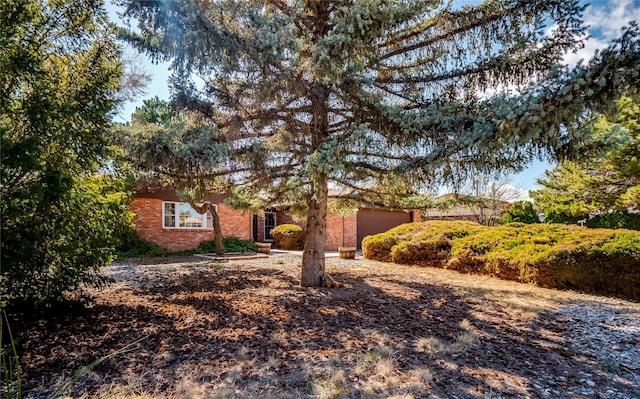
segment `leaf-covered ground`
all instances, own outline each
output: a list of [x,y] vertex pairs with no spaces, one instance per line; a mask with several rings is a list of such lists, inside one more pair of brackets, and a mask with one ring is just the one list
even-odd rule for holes
[[[441,398],[636,397],[639,370],[632,364],[610,362],[578,345],[575,337],[601,333],[561,309],[570,305],[597,306],[599,312],[618,312],[627,323],[639,320],[640,305],[629,302],[544,289],[485,277],[464,275],[437,269],[400,266],[364,260],[327,259],[327,271],[346,286],[338,289],[303,288],[298,285],[300,256],[283,254],[256,260],[241,260],[220,264],[190,258],[114,264],[106,270],[117,282],[96,294],[96,303],[84,312],[37,321],[13,315],[12,324],[17,335],[27,399],[44,397],[73,373],[97,358],[140,339],[131,351],[106,360],[78,382],[69,397],[164,398]],[[638,343],[632,339],[634,324],[631,330],[613,331],[602,339],[636,350]]]

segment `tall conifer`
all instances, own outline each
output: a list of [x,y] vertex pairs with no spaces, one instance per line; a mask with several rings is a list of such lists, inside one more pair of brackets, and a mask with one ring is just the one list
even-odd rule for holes
[[[127,15],[138,22],[137,28],[126,33],[129,41],[156,59],[171,62],[175,104],[193,112],[195,124],[167,135],[132,139],[143,168],[169,174],[210,178],[225,176],[239,192],[262,196],[279,203],[302,203],[308,216],[301,284],[308,287],[320,284],[324,267],[325,231],[329,187],[349,197],[376,186],[376,182],[394,176],[412,183],[464,180],[471,172],[519,169],[534,157],[546,154],[556,157],[570,156],[576,147],[564,127],[579,124],[591,109],[604,109],[621,90],[636,90],[640,60],[637,26],[630,26],[616,43],[589,62],[570,71],[557,66],[567,52],[579,49],[584,32],[578,1],[538,0],[488,0],[479,4],[459,6],[442,1],[322,0],[186,0],[174,1],[122,0]],[[502,88],[514,88],[513,94],[499,94]]]

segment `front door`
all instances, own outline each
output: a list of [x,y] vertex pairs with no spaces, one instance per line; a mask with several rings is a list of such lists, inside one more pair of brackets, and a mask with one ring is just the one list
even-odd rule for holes
[[274,212],[265,212],[264,221],[264,240],[266,241],[270,241],[274,240],[270,233],[272,228],[276,227],[276,213]]
[[252,237],[254,242],[258,242],[259,238],[258,237],[258,217],[257,215],[253,215],[252,224]]

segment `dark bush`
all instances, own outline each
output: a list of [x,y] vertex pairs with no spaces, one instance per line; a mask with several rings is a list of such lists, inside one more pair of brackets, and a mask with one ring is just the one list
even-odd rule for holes
[[[196,249],[171,252],[154,243],[149,242],[141,238],[133,228],[132,228],[122,240],[123,244],[118,250],[118,259],[129,258],[146,258],[160,256],[186,256],[196,254],[210,254],[216,252],[215,244],[214,240],[202,242]],[[244,240],[237,237],[223,237],[222,241],[226,253],[239,252],[255,252],[255,242],[248,240]]]
[[605,214],[598,215],[586,222],[586,226],[592,228],[626,229],[633,230],[640,230],[640,214],[634,214],[623,212],[614,212]]
[[272,229],[270,233],[278,247],[288,250],[300,250],[304,248],[305,238],[305,231],[300,226],[293,224],[281,224]]
[[467,273],[474,273],[490,275],[505,279],[538,284],[545,287],[574,289],[603,294],[617,295],[640,300],[640,233],[628,230],[590,229],[582,227],[557,224],[530,224],[515,223],[502,226],[488,227],[466,222],[433,222],[413,223],[410,232],[405,226],[363,239],[363,253],[366,258],[387,261],[441,267]]
[[100,269],[111,262],[118,242],[116,232],[131,222],[126,207],[126,195],[104,178],[72,178],[52,172],[51,178],[38,194],[33,192],[0,196],[0,224],[2,228],[0,244],[0,305],[15,303],[20,303],[42,312],[70,300],[84,302],[90,299],[89,287],[101,288],[111,281]]
[[159,256],[165,256],[169,254],[167,250],[154,243],[149,242],[141,238],[135,230],[134,226],[132,225],[119,231],[119,244],[116,249],[118,259],[133,258],[143,258]]
[[580,220],[585,219],[589,216],[586,214],[581,214],[577,215],[551,209],[546,209],[544,213],[544,222],[547,223],[570,224],[576,224]]
[[225,249],[225,252],[254,252],[256,249],[255,243],[251,240],[246,240],[236,237],[230,236],[232,237],[223,237],[223,245]]
[[140,241],[134,246],[124,251],[118,252],[117,257],[118,259],[135,258],[146,258],[160,256],[167,256],[171,254],[170,252],[165,249],[154,243],[150,242],[140,239]]
[[[225,253],[242,252],[255,252],[255,244],[253,241],[241,239],[241,238],[230,236],[232,237],[223,237],[222,239]],[[206,241],[202,243],[198,246],[194,252],[202,254],[211,253],[216,253],[215,243],[212,239],[211,241]]]
[[509,206],[502,218],[501,223],[504,224],[518,222],[529,224],[534,223],[539,223],[540,221],[538,215],[534,209],[532,203],[528,201],[516,201]]

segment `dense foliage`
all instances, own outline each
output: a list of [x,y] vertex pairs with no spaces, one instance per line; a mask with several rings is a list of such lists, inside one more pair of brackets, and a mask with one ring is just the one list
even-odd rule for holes
[[99,274],[99,268],[110,260],[115,243],[111,233],[129,222],[122,195],[112,189],[107,178],[94,178],[105,153],[104,133],[109,124],[110,114],[114,108],[122,74],[119,50],[100,0],[54,1],[4,0],[0,3],[0,121],[1,143],[0,221],[2,231],[0,281],[0,302],[20,300],[43,308],[72,295],[82,296],[81,288],[85,285],[99,286],[107,280]]
[[584,227],[553,224],[533,224],[515,223],[502,226],[489,227],[470,222],[452,222],[432,221],[428,222],[406,224],[377,235],[365,237],[362,244],[364,256],[369,259],[446,268],[467,273],[487,274],[505,279],[534,283],[546,287],[575,289],[604,294],[618,295],[640,300],[640,233],[628,230],[590,229]]
[[278,247],[288,250],[301,250],[304,246],[305,232],[303,228],[294,224],[281,224],[270,230],[270,233]]
[[[584,32],[578,1],[489,0],[477,3],[418,0],[404,1],[354,0],[297,1],[264,0],[205,2],[190,0],[159,2],[119,0],[138,25],[124,34],[132,44],[157,59],[172,63],[175,106],[189,110],[191,121],[180,128],[149,131],[129,129],[126,145],[141,169],[167,175],[190,177],[194,185],[224,175],[239,196],[265,199],[268,204],[301,205],[307,212],[305,250],[303,256],[302,285],[319,286],[324,268],[324,253],[329,185],[343,198],[370,200],[377,183],[387,178],[412,184],[460,181],[479,171],[517,169],[541,153],[561,157],[578,151],[568,126],[579,125],[589,112],[606,108],[623,91],[637,89],[640,60],[639,32],[636,25],[627,28],[620,39],[589,62],[570,71],[557,66],[566,52],[579,48]],[[497,86],[521,88],[518,95],[494,94]]]
[[611,212],[597,215],[586,221],[586,226],[592,228],[626,229],[635,230],[640,230],[640,214],[636,213],[620,212]]
[[117,248],[117,259],[136,258],[143,258],[159,256],[165,256],[171,254],[167,250],[154,243],[147,241],[140,237],[133,224],[119,232],[119,244]]
[[[140,237],[133,228],[127,232],[124,244],[119,247],[118,252],[118,257],[122,259],[129,258],[148,258],[162,256],[186,256],[196,254],[212,254],[217,252],[215,241],[205,241],[199,244],[196,249],[171,252],[156,244],[145,240]],[[255,242],[247,240],[232,236],[223,236],[222,241],[225,253],[242,252],[255,252]]]
[[[545,177],[537,182],[544,187],[530,193],[537,206],[545,211],[545,221],[555,223],[573,223],[582,219],[588,219],[595,214],[622,214],[631,211],[640,211],[640,126],[640,102],[629,97],[623,97],[618,103],[617,112],[611,117],[601,116],[586,127],[585,135],[591,138],[592,142],[581,160],[570,162],[565,162],[558,167],[545,173]],[[602,227],[613,227],[616,223],[612,221],[616,216],[600,216],[597,221],[590,224]],[[607,225],[604,220],[611,220],[613,224]]]
[[517,222],[526,223],[526,224],[535,223],[539,223],[540,219],[531,202],[529,201],[516,201],[510,205],[504,214],[501,221],[502,224]]
[[[223,236],[222,240],[224,248],[224,252],[228,253],[239,252],[251,252],[255,251],[255,244],[253,241],[241,239],[241,238],[230,236]],[[195,253],[209,254],[217,252],[216,251],[215,241],[208,241],[201,243],[195,251]]]

